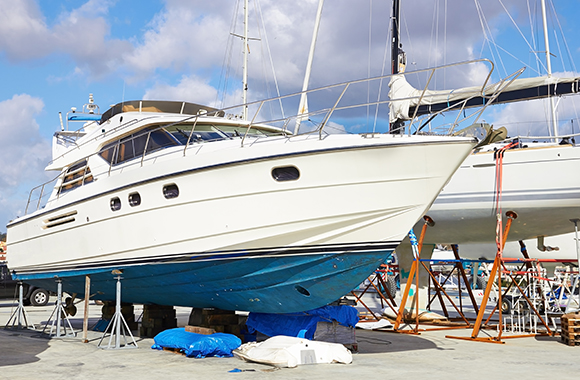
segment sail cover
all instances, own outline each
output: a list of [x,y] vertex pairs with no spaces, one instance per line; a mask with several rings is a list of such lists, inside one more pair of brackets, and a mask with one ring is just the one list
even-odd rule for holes
[[389,84],[390,112],[390,123],[400,120],[410,120],[414,116],[418,116],[448,110],[482,106],[492,101],[496,103],[504,103],[542,98],[550,96],[557,96],[580,92],[580,77],[574,77],[562,78],[545,76],[541,77],[516,79],[509,81],[504,80],[485,87],[480,86],[460,88],[461,89],[436,91],[432,90],[419,90],[410,85],[403,74],[392,76]]

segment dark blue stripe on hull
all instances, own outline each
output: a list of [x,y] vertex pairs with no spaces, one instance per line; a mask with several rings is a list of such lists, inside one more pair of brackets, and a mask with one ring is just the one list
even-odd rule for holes
[[[358,285],[392,254],[392,250],[366,251],[254,258],[250,259],[176,262],[136,265],[116,268],[123,270],[122,291],[123,302],[198,307],[213,307],[228,310],[240,310],[269,313],[299,312],[323,306],[343,296]],[[96,295],[92,298],[112,301],[115,297],[115,276],[108,271],[91,274],[91,293]],[[83,296],[85,277],[79,271],[61,273],[64,291]],[[56,286],[54,279],[25,279],[30,284],[54,290]]]

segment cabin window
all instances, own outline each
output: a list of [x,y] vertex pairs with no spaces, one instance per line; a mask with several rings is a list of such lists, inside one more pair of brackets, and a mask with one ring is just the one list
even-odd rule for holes
[[197,142],[207,142],[223,140],[227,138],[226,134],[212,125],[197,123],[181,123],[164,128],[176,139],[183,145],[187,144],[188,140],[190,144]]
[[59,194],[69,191],[75,188],[91,182],[94,180],[89,167],[88,167],[86,158],[72,165],[66,171],[63,178],[61,185],[59,189]]
[[99,155],[108,162],[116,165],[132,159],[142,157],[144,153],[148,154],[167,147],[179,145],[179,142],[163,129],[154,129],[157,127],[150,127],[125,137],[119,140],[108,144],[100,151]]
[[168,184],[170,185],[165,185],[163,188],[163,192],[164,196],[166,199],[170,199],[175,198],[179,196],[179,189],[177,185],[175,184]]
[[134,207],[140,205],[141,203],[141,198],[139,193],[131,193],[128,199],[130,206]]
[[273,178],[277,181],[282,182],[287,181],[291,181],[299,179],[300,175],[298,168],[291,166],[282,167],[274,168],[271,173]]
[[110,206],[112,211],[117,211],[121,209],[121,202],[119,198],[117,197],[115,197],[110,200]]

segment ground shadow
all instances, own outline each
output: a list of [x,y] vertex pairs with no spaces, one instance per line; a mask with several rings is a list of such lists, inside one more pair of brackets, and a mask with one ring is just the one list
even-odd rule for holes
[[382,331],[376,331],[362,330],[356,329],[356,338],[358,345],[358,354],[373,353],[387,353],[422,350],[429,349],[437,349],[437,345],[433,342],[418,335],[414,335]]
[[32,330],[15,330],[2,328],[0,331],[0,348],[1,353],[0,367],[7,366],[25,364],[36,362],[40,360],[37,355],[44,351],[49,347],[49,343],[48,339],[41,337],[38,331]]

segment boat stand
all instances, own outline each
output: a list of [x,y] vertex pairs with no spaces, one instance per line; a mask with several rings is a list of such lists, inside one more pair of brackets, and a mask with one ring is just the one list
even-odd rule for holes
[[[112,274],[117,274],[116,278],[117,282],[116,287],[116,311],[104,332],[99,342],[98,347],[104,349],[138,348],[137,344],[121,312],[121,281],[122,277],[120,275],[122,272],[115,270]],[[109,332],[109,338],[107,346],[102,345],[103,341]],[[122,336],[125,343],[121,344],[121,336]],[[114,335],[115,337],[115,341],[114,346],[112,343]],[[130,337],[130,341],[126,338]]]
[[[55,307],[42,331],[43,335],[50,322],[51,326],[50,331],[48,334],[49,338],[53,336],[53,331],[56,321],[56,330],[54,333],[54,338],[71,337],[75,337],[76,333],[73,328],[65,309],[62,300],[62,280],[57,278],[57,299]],[[67,325],[68,324],[69,329],[67,332]]]
[[[433,226],[435,223],[430,217],[425,215],[424,218],[425,222],[422,228],[420,237],[418,242],[412,228],[409,235],[414,256],[414,260],[412,264],[403,295],[395,323],[393,331],[401,333],[406,333],[419,335],[419,274],[418,272],[420,260],[420,254],[425,233],[428,226]],[[414,296],[415,300],[415,315],[416,313],[415,327],[411,330],[403,330],[399,328],[403,321],[407,299],[411,291],[411,285],[414,278],[416,281],[416,288]]]
[[19,294],[18,305],[16,309],[12,314],[4,328],[7,329],[16,329],[14,330],[28,329],[35,330],[35,326],[28,322],[28,316],[23,303],[23,285],[21,281],[18,281]]
[[[396,303],[394,299],[395,295],[391,294],[387,285],[384,279],[381,274],[385,271],[383,269],[379,268],[370,276],[368,278],[369,283],[362,292],[358,295],[353,291],[350,292],[355,298],[357,303],[359,303],[372,315],[373,319],[365,318],[365,321],[369,322],[372,321],[379,321],[381,318],[381,316],[377,316],[376,313],[371,310],[362,299],[365,293],[369,290],[371,286],[374,288],[378,295],[381,299],[381,308],[385,305],[389,307],[395,312]],[[381,291],[379,287],[385,290],[386,295]]]
[[[508,218],[503,236],[500,235],[498,241],[498,250],[490,273],[489,278],[474,326],[470,337],[450,336],[445,336],[447,338],[483,342],[501,344],[505,344],[504,339],[527,337],[552,334],[551,330],[534,306],[532,301],[528,298],[513,277],[505,267],[502,253],[512,221],[517,218],[517,214],[513,211],[509,211],[505,214]],[[499,322],[497,328],[498,333],[497,336],[479,337],[479,333],[482,326],[483,318],[486,310],[486,306],[495,280],[497,275],[498,299],[498,305],[502,305],[502,273],[506,272],[512,281],[519,290],[532,310],[534,311],[548,331],[548,334],[538,333],[502,337],[503,330],[502,311],[501,307],[494,307],[487,320],[483,325],[487,324],[497,309],[499,312]],[[501,215],[498,215],[498,225],[501,226]],[[509,291],[510,285],[505,291]]]

